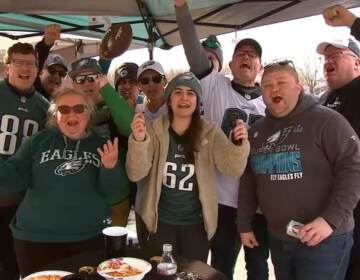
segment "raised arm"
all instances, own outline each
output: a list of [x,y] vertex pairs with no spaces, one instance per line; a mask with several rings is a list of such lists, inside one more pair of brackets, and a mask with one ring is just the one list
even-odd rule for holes
[[340,5],[336,5],[326,8],[323,12],[323,16],[325,20],[326,24],[336,27],[337,26],[343,26],[347,27],[351,29],[351,34],[358,40],[360,40],[360,19],[346,8]]
[[222,130],[216,127],[216,131],[214,139],[214,146],[213,148],[214,152],[215,164],[218,170],[224,174],[233,177],[238,178],[242,175],[244,171],[246,166],[250,148],[247,131],[245,125],[241,120],[237,120],[237,124],[232,132],[232,138],[233,143],[228,139],[226,137]]
[[132,121],[134,115],[134,111],[129,105],[123,97],[117,92],[115,90],[107,81],[107,77],[105,76],[101,78],[100,84],[101,88],[100,87],[100,92],[106,104],[110,110],[112,116],[117,127],[119,134],[126,137],[130,135],[131,129],[130,125]]
[[129,194],[129,189],[128,180],[123,162],[118,158],[120,157],[118,149],[118,140],[116,137],[113,142],[109,140],[102,146],[104,147],[99,147],[97,150],[101,158],[102,165],[99,178],[100,190],[105,194],[112,194],[115,190],[117,194],[119,191],[125,194]]
[[177,21],[180,34],[186,56],[192,72],[198,76],[203,75],[211,70],[211,63],[199,41],[199,39],[196,33],[195,26],[192,20],[190,12],[186,0],[174,0]]
[[154,149],[153,150],[152,145],[153,137],[151,137],[151,133],[147,133],[148,129],[145,123],[145,119],[143,113],[136,113],[133,121],[131,125],[132,129],[132,133],[129,138],[128,151],[126,161],[126,168],[130,181],[137,182],[147,176],[149,172],[152,165]]

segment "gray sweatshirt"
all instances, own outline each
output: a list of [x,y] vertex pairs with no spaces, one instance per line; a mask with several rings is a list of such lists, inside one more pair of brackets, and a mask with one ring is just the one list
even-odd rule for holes
[[318,104],[312,96],[302,94],[296,107],[288,116],[281,118],[275,118],[267,112],[266,117],[256,122],[249,131],[249,138],[251,145],[251,151],[248,165],[245,173],[241,179],[238,201],[238,216],[237,220],[239,232],[252,232],[251,223],[259,204],[266,218],[271,235],[283,240],[292,240],[286,233],[286,225],[291,219],[305,224],[320,216],[324,218],[334,229],[334,235],[352,231],[354,224],[352,212],[357,203],[360,196],[360,146],[358,137],[350,125],[340,114]]

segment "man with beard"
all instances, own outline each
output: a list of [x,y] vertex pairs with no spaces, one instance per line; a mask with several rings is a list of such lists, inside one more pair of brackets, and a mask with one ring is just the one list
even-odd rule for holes
[[[261,72],[262,68],[261,62],[262,48],[256,40],[249,38],[239,41],[235,47],[232,59],[229,65],[233,76],[232,81],[220,73],[213,70],[215,66],[198,40],[186,0],[175,0],[175,8],[180,35],[191,70],[200,79],[203,92],[202,101],[204,109],[204,117],[220,126],[226,135],[229,137],[237,119],[242,119],[249,127],[264,115],[265,107],[261,95],[260,87],[256,82],[257,75]],[[239,179],[232,179],[217,172],[218,205],[218,219],[217,230],[211,242],[211,262],[212,266],[224,273],[229,280],[233,279],[234,268],[240,248],[240,237],[237,231],[236,222]],[[246,268],[248,272],[248,279],[260,279],[264,280],[268,278],[268,272],[267,259],[269,255],[267,240],[266,222],[262,214],[258,213],[254,222],[255,234],[259,243],[253,248],[245,248]]]
[[[359,47],[355,41],[350,39],[346,41],[323,42],[317,46],[317,52],[323,56],[325,62],[323,67],[325,79],[329,89],[322,98],[322,103],[326,106],[335,110],[342,114],[349,122],[359,137],[360,133],[360,112],[359,108],[360,100],[360,52]],[[344,7],[339,5],[328,7],[323,13],[324,19],[329,26],[345,26],[350,28],[352,35],[358,40],[360,40],[360,18],[358,18]],[[354,210],[355,227],[354,232],[354,243],[347,278],[345,279],[360,279],[360,204]]]
[[[6,159],[15,153],[24,139],[29,137],[44,127],[46,121],[47,111],[49,105],[46,99],[35,90],[33,85],[38,72],[38,55],[32,45],[25,43],[16,43],[8,49],[4,59],[6,76],[5,80],[0,81],[0,125],[1,129],[0,138],[0,157]],[[22,193],[4,195],[0,197],[0,279],[19,279],[15,255],[13,245],[13,241],[9,226],[10,222],[14,216],[19,202],[22,198]]]
[[50,50],[54,44],[56,40],[60,39],[61,30],[60,26],[56,24],[52,24],[45,27],[44,32],[44,36],[42,40],[36,44],[35,48],[38,53],[39,65],[39,70],[38,75],[34,83],[36,90],[49,100],[54,92],[59,89],[63,80],[67,73],[67,69],[66,64],[64,59],[61,55],[55,54],[49,55]]
[[49,100],[52,98],[56,91],[60,88],[64,78],[67,74],[67,69],[66,64],[64,59],[61,55],[53,53],[49,55],[44,64],[43,68],[40,72],[40,85],[38,85],[37,89],[43,96]]

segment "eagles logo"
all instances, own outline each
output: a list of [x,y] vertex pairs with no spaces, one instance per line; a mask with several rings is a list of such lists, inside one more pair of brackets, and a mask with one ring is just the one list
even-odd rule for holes
[[278,131],[267,139],[265,146],[265,150],[271,151],[275,146],[279,145],[284,142],[287,137],[290,133],[294,131],[294,126],[289,126],[291,127],[288,127]]
[[128,75],[128,71],[124,69],[125,70],[120,71],[120,73],[118,73],[121,78],[126,77]]
[[87,163],[82,160],[70,160],[72,161],[67,161],[58,166],[54,171],[56,175],[63,176],[71,175],[76,174],[82,171],[86,165],[86,164]]

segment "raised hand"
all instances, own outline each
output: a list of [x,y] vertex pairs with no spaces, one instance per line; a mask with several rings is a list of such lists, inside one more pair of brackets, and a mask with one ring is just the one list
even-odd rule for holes
[[143,113],[141,112],[137,113],[136,113],[133,120],[131,124],[132,133],[135,140],[139,142],[143,142],[145,139],[146,129],[145,122],[145,118]]
[[315,246],[328,237],[333,233],[333,229],[331,227],[324,218],[320,217],[318,217],[311,222],[299,228],[297,234],[302,242],[309,246]]
[[185,0],[174,0],[174,3],[176,7],[180,7],[184,5],[187,1]]
[[331,26],[346,26],[350,28],[351,28],[353,24],[356,19],[356,16],[347,9],[344,7],[340,5],[336,5],[326,8],[323,12],[323,16],[325,20],[326,24],[330,25]]
[[61,29],[60,25],[56,24],[53,24],[45,26],[44,31],[44,41],[47,46],[52,46],[56,40],[60,39]]
[[247,129],[245,124],[241,119],[237,119],[236,122],[234,129],[232,131],[232,135],[231,133],[232,140],[234,143],[235,144],[240,145],[242,141],[248,139],[248,134]]
[[97,152],[98,152],[101,158],[102,165],[107,169],[111,169],[115,167],[117,163],[118,159],[118,139],[116,136],[113,141],[109,140],[104,144],[102,150],[101,148],[97,148]]

